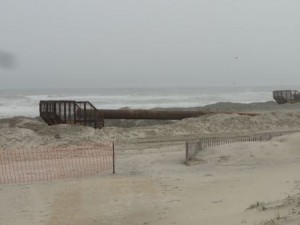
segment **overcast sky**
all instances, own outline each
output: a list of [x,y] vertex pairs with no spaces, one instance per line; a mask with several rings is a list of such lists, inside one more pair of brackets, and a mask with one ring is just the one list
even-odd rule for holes
[[226,85],[263,85],[300,84],[300,0],[125,0],[0,0],[0,56],[7,55],[14,61],[7,66],[7,61],[0,63],[0,88],[33,88],[80,87],[132,87]]

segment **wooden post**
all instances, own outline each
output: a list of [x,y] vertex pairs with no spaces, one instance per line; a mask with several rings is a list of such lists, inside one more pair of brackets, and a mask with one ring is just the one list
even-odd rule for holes
[[115,146],[113,141],[112,145],[113,151],[113,174],[115,174]]
[[185,159],[186,157],[186,162],[190,161],[189,160],[188,153],[188,141],[186,141],[186,151],[185,152],[186,154]]

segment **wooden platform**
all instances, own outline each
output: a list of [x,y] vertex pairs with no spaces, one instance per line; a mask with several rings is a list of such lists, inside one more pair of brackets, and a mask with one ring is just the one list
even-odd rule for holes
[[43,120],[49,125],[66,124],[77,124],[79,125],[90,126],[94,128],[102,128],[104,125],[104,119],[100,112],[88,101],[80,101],[82,102],[74,101],[40,101],[40,115]]

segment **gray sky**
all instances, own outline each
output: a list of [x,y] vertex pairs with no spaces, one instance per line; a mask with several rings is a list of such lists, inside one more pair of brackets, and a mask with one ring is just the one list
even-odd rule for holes
[[0,88],[33,88],[43,87],[47,88],[64,87],[129,87],[227,85],[277,85],[300,84],[300,1],[296,0],[159,0],[50,0],[0,0],[0,51],[14,56],[14,66],[6,67],[0,66]]

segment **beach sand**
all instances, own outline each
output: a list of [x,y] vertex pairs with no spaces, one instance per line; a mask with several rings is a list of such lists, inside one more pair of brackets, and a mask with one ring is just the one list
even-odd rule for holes
[[98,131],[92,128],[68,125],[61,125],[49,127],[37,118],[20,117],[0,120],[0,150],[5,151],[12,149],[29,149],[34,147],[67,145],[71,143],[115,141],[117,158],[115,175],[108,174],[70,180],[28,184],[12,184],[0,186],[0,224],[23,225],[43,224],[47,225],[86,224],[96,225],[109,224],[147,225],[184,224],[226,225],[243,224],[300,224],[300,134],[296,133],[273,139],[267,142],[239,143],[220,146],[201,151],[196,156],[197,160],[189,166],[185,166],[185,141],[202,137],[229,136],[275,131],[300,130],[300,113],[297,105],[287,106],[288,110],[276,105],[270,107],[271,103],[247,105],[241,104],[222,103],[218,105],[219,110],[228,111],[247,111],[244,107],[252,108],[261,114],[255,117],[223,114],[214,114],[161,124],[151,120],[150,126],[146,121],[127,124],[123,122],[122,127],[106,127]]

